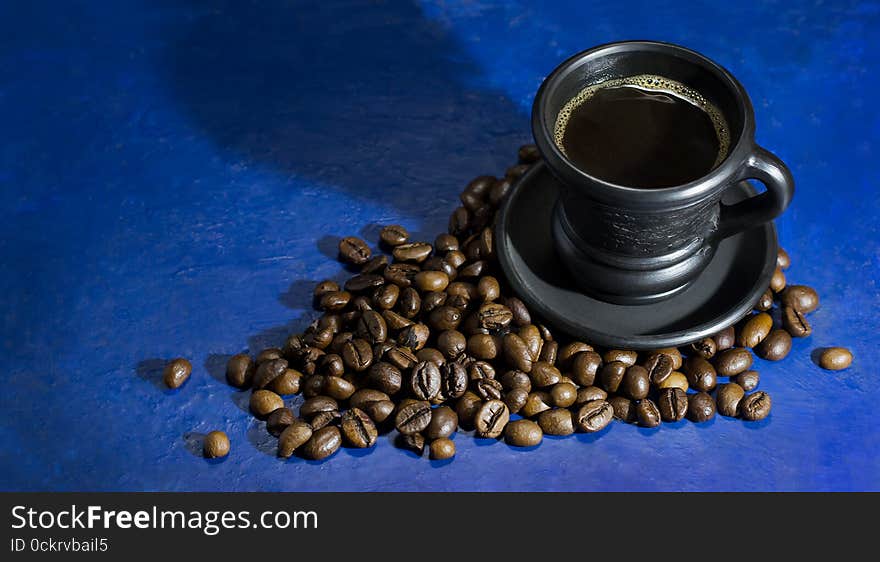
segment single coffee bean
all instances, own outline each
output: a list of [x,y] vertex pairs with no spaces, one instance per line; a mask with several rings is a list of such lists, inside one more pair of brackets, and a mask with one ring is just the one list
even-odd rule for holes
[[283,407],[277,409],[270,413],[266,420],[266,427],[268,432],[272,435],[277,437],[282,433],[284,429],[297,419],[289,408]]
[[245,388],[250,386],[256,366],[248,354],[241,354],[234,355],[228,360],[226,371],[226,378],[228,383],[233,386],[240,388]]
[[346,443],[355,448],[369,448],[375,445],[378,435],[378,431],[372,419],[363,411],[357,408],[351,408],[342,415],[341,420],[341,430]]
[[539,388],[549,387],[558,383],[561,379],[561,373],[556,367],[545,362],[538,361],[533,364],[530,374],[531,381],[534,387]]
[[690,344],[689,348],[692,354],[697,355],[705,359],[711,359],[717,351],[717,346],[715,340],[711,336]]
[[384,278],[380,275],[374,274],[357,274],[344,283],[344,289],[352,293],[361,293],[383,285],[385,282]]
[[456,360],[464,355],[467,345],[467,340],[463,334],[455,330],[447,330],[440,333],[437,339],[437,349],[443,359],[452,361]]
[[483,403],[479,396],[467,390],[456,402],[455,409],[459,419],[459,423],[462,427],[469,428],[473,428],[476,414]]
[[356,387],[350,382],[341,377],[333,376],[326,376],[324,379],[324,393],[329,396],[337,400],[347,400],[356,391]]
[[661,390],[658,395],[658,407],[662,420],[668,422],[674,422],[682,420],[685,416],[688,410],[688,396],[684,391],[678,388],[667,388]]
[[313,431],[309,424],[301,420],[295,420],[285,428],[279,437],[278,450],[278,457],[287,458],[291,457],[296,450],[307,442],[311,438]]
[[373,310],[369,310],[362,313],[355,329],[354,335],[359,338],[363,339],[372,344],[380,343],[386,340],[388,332],[387,323],[381,314]]
[[[667,379],[674,370],[673,366],[674,362],[670,355],[663,353],[652,353],[644,363],[644,368],[647,370],[650,381],[658,385]],[[711,344],[714,346],[714,342]]]
[[418,361],[417,357],[408,347],[396,346],[395,347],[387,351],[384,356],[387,361],[401,370],[407,370],[412,368]]
[[733,376],[747,370],[751,367],[753,359],[752,355],[747,349],[741,348],[733,348],[724,351],[715,357],[715,366],[720,376]]
[[620,390],[626,395],[634,400],[640,400],[647,397],[650,387],[650,379],[648,370],[639,365],[632,365],[626,369],[624,376],[619,386]]
[[203,453],[206,458],[221,458],[227,456],[230,450],[230,442],[228,437],[224,431],[211,431],[205,437],[203,445]]
[[334,426],[326,426],[313,432],[312,436],[302,447],[303,455],[307,458],[314,460],[321,460],[330,456],[338,450],[341,444],[341,435],[339,429]]
[[469,381],[476,381],[484,379],[494,379],[496,376],[496,371],[490,362],[483,361],[473,361],[468,364],[467,370]]
[[441,406],[433,409],[431,420],[424,432],[424,436],[428,439],[433,440],[443,438],[448,438],[456,432],[458,427],[458,416],[454,410],[448,406]]
[[578,389],[577,395],[576,404],[582,404],[594,400],[605,400],[608,398],[608,394],[602,389],[596,386],[589,386]]
[[562,436],[574,434],[574,424],[572,418],[572,412],[567,409],[562,408],[546,410],[538,416],[538,423],[544,434]]
[[715,388],[717,381],[717,375],[715,367],[703,358],[698,356],[688,358],[684,365],[685,372],[689,386],[698,391],[709,392]]
[[504,402],[497,400],[491,400],[482,404],[482,405],[476,413],[474,420],[475,428],[478,435],[482,437],[493,438],[500,436],[509,419],[509,410]]
[[689,384],[686,375],[678,371],[673,371],[668,378],[656,386],[660,389],[669,388],[678,388],[686,392],[689,388]]
[[413,243],[406,243],[395,247],[392,252],[393,257],[400,262],[409,262],[420,263],[427,259],[433,250],[432,245],[422,242],[417,242]]
[[464,207],[457,207],[451,215],[448,226],[448,232],[453,235],[460,236],[466,233],[470,226],[470,219],[471,221],[470,212]]
[[689,396],[687,414],[688,419],[697,423],[704,422],[714,418],[716,411],[716,406],[715,402],[709,394],[705,392],[699,392]]
[[[458,272],[458,276],[462,278],[473,279],[479,278],[485,274],[489,269],[489,262],[485,260],[479,259],[463,266]],[[474,247],[472,242],[469,247],[470,248]],[[490,299],[482,299],[485,300],[492,300]]]
[[602,359],[600,355],[593,351],[582,351],[575,354],[573,358],[570,362],[570,370],[571,376],[578,385],[585,386],[590,386],[594,384],[597,372],[602,364]]
[[288,360],[281,358],[262,363],[258,366],[255,372],[252,383],[255,389],[260,389],[265,388],[277,378],[283,374],[288,369]]
[[775,293],[779,293],[785,289],[786,285],[786,279],[785,275],[780,268],[777,267],[774,272],[770,282],[770,289]]
[[393,311],[389,310],[383,310],[381,314],[386,322],[387,328],[393,331],[397,331],[412,325],[412,321]]
[[672,361],[672,367],[673,371],[681,368],[683,363],[683,358],[678,348],[671,347],[667,348],[656,349],[646,353],[644,360],[642,364],[647,367],[648,362],[655,356],[662,354],[669,356]]
[[[341,356],[334,353],[330,353],[321,358],[319,367],[321,374],[328,376],[342,376],[345,372],[345,368],[343,360]],[[289,372],[292,369],[288,369]]]
[[596,400],[583,404],[575,416],[576,421],[578,428],[585,432],[592,433],[600,431],[609,425],[614,417],[615,409],[610,403],[603,400]]
[[414,396],[420,400],[430,401],[440,392],[441,381],[440,370],[434,363],[424,361],[417,364],[413,369],[410,381],[410,389]]
[[447,438],[440,438],[431,442],[430,447],[430,458],[434,460],[446,460],[454,457],[456,451],[454,442]]
[[562,408],[566,408],[573,405],[577,398],[577,387],[573,384],[569,382],[560,382],[551,387],[550,392],[551,398],[555,406]]
[[371,402],[367,404],[364,410],[376,424],[380,424],[390,417],[394,411],[396,406],[391,400],[381,400],[379,401]]
[[520,419],[509,423],[505,428],[504,433],[504,438],[506,443],[511,446],[518,447],[531,447],[539,445],[542,441],[543,437],[543,432],[539,424],[533,421],[524,419]]
[[716,352],[720,352],[732,348],[735,344],[735,330],[733,326],[729,326],[729,327],[712,336],[716,343]]
[[538,360],[552,364],[556,364],[559,346],[557,342],[553,341],[545,341],[541,347],[541,351],[539,355]]
[[756,352],[758,356],[764,359],[772,361],[778,361],[785,358],[790,352],[792,345],[792,339],[790,334],[786,331],[782,329],[777,329],[770,332],[763,342],[757,347]]
[[488,303],[482,305],[477,312],[479,324],[484,329],[497,331],[506,328],[512,321],[512,313],[506,306],[495,303]]
[[467,341],[466,349],[468,354],[473,357],[480,360],[493,360],[498,354],[498,348],[495,336],[487,334],[473,334]]
[[403,329],[399,332],[397,340],[399,344],[409,348],[414,351],[422,349],[426,344],[430,335],[430,330],[425,324],[417,323]]
[[313,432],[332,424],[335,424],[340,417],[339,411],[335,410],[329,411],[322,411],[311,417],[310,422]]
[[757,371],[750,370],[739,374],[730,378],[730,381],[737,384],[742,387],[744,391],[749,392],[757,388],[760,381],[760,377]]
[[[481,299],[485,302],[489,302],[494,301],[500,297],[501,290],[498,280],[492,276],[483,276],[478,280],[477,287],[478,293]],[[514,314],[512,310],[510,314]]]
[[771,316],[765,312],[761,312],[750,317],[743,325],[740,331],[737,341],[737,345],[744,347],[753,348],[760,344],[767,336],[772,329],[773,323]]
[[780,246],[777,253],[777,265],[780,269],[785,270],[789,268],[791,264],[790,258],[787,252]]
[[300,407],[300,416],[306,419],[311,418],[316,415],[323,412],[328,412],[339,411],[338,402],[334,399],[328,396],[321,395],[305,400]]
[[318,319],[317,328],[320,330],[330,330],[334,335],[340,332],[343,326],[343,324],[341,316],[336,314],[324,314]]
[[366,411],[367,405],[372,402],[389,400],[389,395],[382,391],[368,388],[362,388],[355,392],[349,399],[349,406],[358,408]]
[[854,359],[852,353],[849,349],[842,347],[830,347],[824,349],[819,356],[819,364],[823,369],[836,371],[845,369],[849,367]]
[[804,314],[807,314],[817,309],[819,305],[819,297],[816,291],[810,287],[803,285],[791,285],[781,294],[780,299],[782,305],[794,308]]
[[531,318],[527,307],[520,299],[513,297],[509,297],[504,300],[505,305],[511,312],[513,317],[512,322],[514,326],[523,326],[531,323]]
[[737,415],[740,402],[744,396],[745,392],[741,386],[735,383],[719,385],[716,395],[716,402],[718,413],[724,416],[733,417]]
[[600,371],[600,384],[607,392],[612,393],[617,392],[623,379],[627,369],[627,365],[620,361],[612,361],[605,364]]
[[468,380],[466,370],[459,362],[448,362],[440,367],[440,395],[448,399],[460,398],[466,392]]
[[445,253],[459,249],[459,239],[452,235],[445,233],[441,233],[436,238],[434,244],[435,250],[440,253]]
[[[341,362],[341,355],[344,344],[354,339],[353,333],[348,331],[343,331],[335,335],[331,344],[327,347],[326,353],[338,356]],[[299,360],[305,360],[304,357]],[[344,370],[344,362],[343,365],[342,363]]]
[[192,369],[191,362],[184,358],[176,358],[168,363],[163,370],[163,380],[165,385],[169,388],[176,389],[183,385],[190,376]]
[[423,271],[415,275],[414,284],[417,289],[424,292],[431,291],[443,291],[448,285],[450,281],[449,276],[442,271]]
[[405,263],[391,263],[384,269],[383,276],[387,282],[392,283],[402,288],[410,287],[416,275],[421,269],[416,265]]
[[250,397],[249,406],[251,411],[257,418],[264,419],[272,412],[277,409],[284,407],[284,402],[278,394],[268,390],[255,390]]
[[[422,297],[421,308],[421,313],[430,313],[445,304],[448,297],[447,293],[443,292],[428,292]],[[429,325],[432,325],[429,320]]]
[[329,280],[325,280],[320,282],[316,285],[314,289],[313,294],[315,300],[319,300],[325,294],[339,291],[341,289],[339,285],[335,281]]
[[610,398],[608,402],[612,407],[614,419],[617,419],[626,423],[633,423],[636,419],[636,403],[629,399],[623,396],[618,395]]
[[412,287],[406,287],[401,290],[401,294],[398,300],[397,307],[398,312],[404,317],[408,319],[413,319],[420,312],[421,304],[421,297],[416,289]]
[[503,388],[500,382],[493,379],[486,378],[475,381],[472,385],[474,391],[483,401],[494,400],[500,400],[503,395]]
[[812,332],[812,328],[810,324],[803,313],[793,307],[785,306],[782,312],[782,323],[785,330],[793,337],[806,337],[810,336]]
[[773,306],[774,299],[772,291],[768,289],[769,290],[765,291],[759,299],[755,306],[756,310],[764,312],[771,310]]
[[485,260],[494,258],[494,250],[495,246],[493,229],[489,227],[485,227],[481,232],[478,240],[480,256]]
[[639,425],[649,428],[653,428],[659,426],[661,422],[661,418],[659,410],[653,401],[649,399],[644,399],[639,402],[636,407],[636,413]]
[[743,419],[749,421],[757,421],[765,419],[769,415],[772,405],[772,401],[770,395],[762,391],[760,391],[747,395],[740,401],[739,406],[740,414]]
[[461,323],[462,317],[462,311],[454,306],[442,305],[432,310],[428,316],[428,324],[435,330],[439,331],[452,330],[456,330]]
[[395,416],[395,428],[401,433],[408,434],[420,432],[427,428],[431,420],[432,414],[432,410],[429,403],[425,401],[415,401],[407,404],[403,407],[399,408]]
[[457,282],[450,283],[446,290],[446,292],[450,297],[459,296],[463,297],[467,301],[475,300],[479,298],[479,294],[476,286],[472,283],[460,281],[455,281]]
[[520,410],[520,414],[525,417],[532,417],[536,416],[542,412],[551,409],[552,399],[549,393],[544,391],[536,391],[529,393],[526,402]]
[[371,365],[373,360],[372,349],[368,342],[359,338],[357,338],[343,345],[342,354],[343,361],[346,367],[355,371],[360,372],[364,371]]
[[425,446],[425,440],[423,436],[417,432],[413,434],[398,434],[395,440],[395,445],[399,448],[415,453],[420,458],[423,454]]
[[330,344],[334,337],[334,333],[332,329],[328,328],[316,331],[308,331],[304,336],[304,340],[308,345],[322,349],[326,349]]
[[526,344],[517,334],[509,333],[504,335],[503,340],[503,350],[505,359],[510,366],[528,374],[532,369],[533,362],[530,353]]
[[279,376],[272,381],[268,387],[268,389],[273,391],[282,396],[297,394],[300,392],[303,375],[299,371],[288,368]]
[[306,375],[301,384],[303,396],[308,399],[321,395],[324,388],[324,375]]
[[344,261],[351,264],[360,265],[366,262],[371,256],[371,251],[368,245],[361,239],[357,237],[345,237],[338,244],[340,258]]
[[320,300],[320,308],[326,311],[341,311],[348,305],[352,297],[351,293],[347,291],[335,291],[337,292],[328,293],[322,296]]
[[373,298],[373,303],[375,307],[381,310],[391,310],[396,304],[400,294],[400,288],[396,285],[390,283],[378,288]]
[[455,267],[453,266],[443,258],[437,255],[436,255],[429,258],[423,262],[422,267],[423,272],[433,272],[445,274],[447,278],[450,281],[458,277],[459,273]]
[[537,361],[540,355],[540,351],[543,345],[543,340],[537,327],[533,325],[527,325],[520,328],[517,333],[524,342],[529,352],[532,361]]
[[282,350],[278,348],[273,347],[264,349],[257,355],[255,359],[255,363],[257,367],[262,364],[266,362],[281,358],[284,358],[284,354]]
[[382,228],[380,232],[380,241],[387,246],[392,248],[400,245],[406,243],[409,239],[410,234],[405,227],[398,225],[389,225]]
[[498,180],[494,183],[489,193],[489,201],[492,206],[497,206],[505,199],[512,186],[512,181],[506,177]]
[[500,381],[505,390],[511,390],[515,388],[523,389],[527,392],[531,391],[531,381],[528,375],[518,370],[511,370],[504,373],[501,378]]
[[518,414],[522,408],[526,404],[529,395],[528,391],[522,388],[514,388],[504,393],[502,400],[506,403],[511,414]]
[[461,193],[459,197],[465,208],[473,212],[475,212],[485,205],[486,197],[470,191],[466,190]]
[[518,150],[518,161],[523,164],[531,164],[537,162],[542,158],[536,145],[532,144],[524,144]]
[[361,273],[366,274],[371,274],[382,275],[389,262],[388,257],[384,255],[375,255],[361,266]]
[[608,350],[603,356],[603,361],[606,363],[610,363],[616,361],[622,362],[628,367],[635,364],[638,356],[637,352],[629,350]]

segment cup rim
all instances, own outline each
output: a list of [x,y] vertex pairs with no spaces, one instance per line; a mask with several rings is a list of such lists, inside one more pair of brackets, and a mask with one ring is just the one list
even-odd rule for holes
[[[555,68],[544,80],[535,97],[532,110],[532,130],[537,146],[547,162],[549,168],[565,182],[589,182],[591,194],[612,202],[625,200],[627,205],[632,206],[678,203],[686,204],[702,198],[730,182],[731,177],[743,164],[751,152],[754,144],[754,111],[746,90],[728,70],[700,53],[673,43],[648,40],[628,40],[602,44],[572,55]],[[654,51],[684,58],[709,70],[733,92],[743,116],[743,127],[724,160],[717,166],[702,176],[684,184],[659,188],[644,188],[617,184],[597,177],[577,167],[564,155],[556,144],[551,127],[556,126],[544,120],[544,107],[555,91],[568,76],[588,60],[600,55],[628,51]]]

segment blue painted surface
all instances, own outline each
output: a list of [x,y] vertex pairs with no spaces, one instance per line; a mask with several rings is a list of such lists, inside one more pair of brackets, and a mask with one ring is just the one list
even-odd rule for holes
[[[0,413],[0,490],[291,490],[880,489],[880,434],[875,423],[880,297],[878,198],[880,4],[873,2],[766,2],[744,7],[738,2],[441,2],[204,2],[192,0],[63,3],[35,1],[0,4],[0,184],[5,219],[0,223],[0,318],[3,350]],[[781,241],[795,259],[788,279],[813,285],[822,293],[822,308],[812,315],[816,335],[796,342],[791,357],[780,365],[759,361],[763,388],[774,396],[772,418],[755,425],[721,418],[703,426],[684,422],[652,431],[616,424],[602,435],[549,439],[529,453],[459,433],[457,460],[438,466],[395,449],[387,439],[367,454],[343,450],[328,462],[279,461],[264,430],[245,413],[247,397],[222,382],[225,355],[274,343],[312,318],[308,297],[313,281],[343,274],[332,256],[335,237],[362,231],[375,240],[375,224],[397,222],[426,237],[442,230],[462,185],[475,174],[501,172],[527,137],[529,104],[542,78],[565,56],[594,44],[627,38],[652,38],[685,44],[724,64],[746,85],[756,108],[759,141],[787,161],[799,185],[794,204],[779,222]],[[156,360],[181,355],[193,359],[194,375],[178,393],[158,386]],[[811,348],[836,344],[851,345],[857,360],[848,372],[824,373],[809,360]],[[234,451],[225,462],[210,463],[192,453],[198,434],[222,427],[229,433]]]

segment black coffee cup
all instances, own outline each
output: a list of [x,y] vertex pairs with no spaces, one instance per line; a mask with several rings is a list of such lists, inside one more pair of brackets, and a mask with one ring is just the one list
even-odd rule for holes
[[[537,93],[531,117],[534,139],[550,170],[562,184],[562,195],[557,204],[553,224],[553,235],[558,253],[583,291],[606,301],[623,304],[651,302],[667,298],[685,289],[710,262],[721,239],[774,219],[789,205],[795,186],[789,170],[777,157],[757,145],[754,140],[755,124],[753,108],[744,87],[722,66],[691,50],[664,42],[628,41],[603,45],[580,53],[566,60],[548,76]],[[705,176],[681,185],[656,189],[644,189],[607,182],[574,165],[555,143],[554,129],[560,109],[586,87],[615,79],[648,74],[662,76],[679,82],[701,93],[719,109],[728,123],[731,145],[725,159]],[[720,203],[726,189],[746,179],[756,179],[766,186],[765,192],[731,206]]]

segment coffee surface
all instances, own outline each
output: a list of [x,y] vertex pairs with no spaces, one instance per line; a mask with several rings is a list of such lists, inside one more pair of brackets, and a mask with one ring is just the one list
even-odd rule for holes
[[684,184],[702,177],[723,160],[729,148],[729,133],[723,116],[704,96],[678,82],[658,76],[640,75],[606,82],[584,89],[564,106],[558,115],[555,127],[555,141],[563,152],[577,167],[598,178],[618,185],[641,188],[662,188]]

